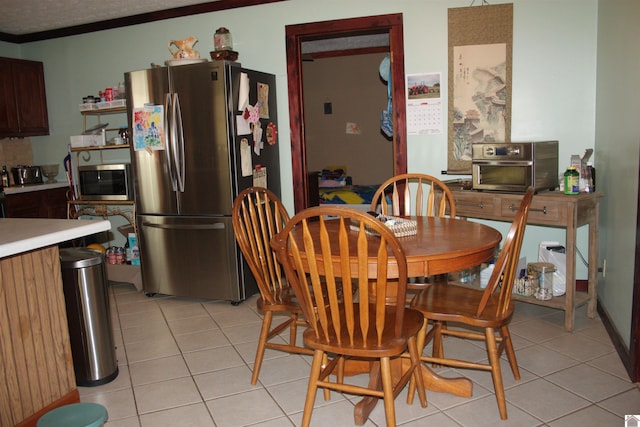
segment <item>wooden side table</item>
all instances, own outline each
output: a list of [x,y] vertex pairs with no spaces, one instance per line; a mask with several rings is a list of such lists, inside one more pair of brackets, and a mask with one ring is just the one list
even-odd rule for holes
[[[575,309],[588,303],[588,318],[594,318],[596,311],[597,296],[596,291],[598,267],[598,231],[599,201],[603,194],[599,192],[574,195],[566,195],[557,191],[550,191],[536,194],[533,199],[527,222],[529,224],[566,229],[566,294],[546,301],[514,294],[513,299],[558,309],[565,310],[565,330],[572,331],[574,327]],[[466,217],[511,222],[519,205],[522,195],[457,189],[452,186],[456,204],[457,214],[461,217]],[[588,292],[575,292],[575,261],[577,228],[583,225],[589,225],[588,250]]]

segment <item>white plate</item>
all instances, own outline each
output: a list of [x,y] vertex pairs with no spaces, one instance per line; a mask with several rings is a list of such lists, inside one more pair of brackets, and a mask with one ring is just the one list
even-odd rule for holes
[[205,62],[209,61],[205,58],[198,58],[196,59],[179,59],[167,60],[165,61],[165,65],[170,66],[174,66],[192,64]]

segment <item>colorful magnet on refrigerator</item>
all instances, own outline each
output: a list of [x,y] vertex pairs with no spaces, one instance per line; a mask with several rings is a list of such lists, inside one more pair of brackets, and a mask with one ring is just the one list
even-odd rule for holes
[[245,110],[244,114],[244,118],[248,120],[250,124],[254,124],[259,121],[259,103],[258,103],[254,106],[249,105]]
[[259,121],[253,125],[254,150],[254,151],[256,155],[260,155],[260,152],[263,147],[262,139],[263,131],[262,126],[261,128],[261,124]]
[[277,132],[276,125],[272,122],[271,122],[267,125],[266,132],[266,138],[267,142],[269,145],[273,145],[276,143],[277,137]]

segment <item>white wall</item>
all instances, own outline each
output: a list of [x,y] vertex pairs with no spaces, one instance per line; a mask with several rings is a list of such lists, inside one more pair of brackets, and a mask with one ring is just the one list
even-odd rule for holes
[[[349,0],[291,0],[282,2],[212,13],[21,45],[20,54],[23,58],[44,61],[52,135],[32,139],[35,163],[50,163],[64,157],[68,136],[81,130],[82,122],[77,106],[82,97],[121,81],[124,71],[149,67],[152,62],[161,64],[170,57],[166,45],[169,40],[193,35],[201,41],[196,46],[205,58],[213,48],[212,36],[220,25],[229,28],[242,65],[276,74],[278,83],[279,133],[282,174],[283,203],[291,210],[293,206],[290,157],[285,44],[285,25],[393,13],[404,14],[405,73],[442,72],[443,99],[447,98],[447,8],[469,6],[469,0]],[[560,143],[560,173],[564,170],[571,154],[579,154],[595,145],[595,105],[597,0],[514,0],[512,140],[558,139]],[[446,166],[447,135],[408,136],[408,171],[438,175]],[[564,230],[530,226],[524,240],[523,253],[530,260],[537,256],[537,246],[540,240],[564,240]],[[578,246],[586,258],[587,237],[585,226],[578,232]],[[586,279],[586,269],[579,261],[576,277]],[[506,231],[506,223],[496,223],[497,228]]]
[[630,345],[634,265],[637,206],[640,145],[640,128],[637,123],[640,112],[640,99],[638,95],[637,82],[640,71],[640,25],[640,3],[636,0],[600,0],[598,14],[597,120],[596,125],[596,153],[599,160],[597,170],[598,190],[604,191],[606,196],[600,212],[601,220],[600,250],[607,258],[606,278],[600,281],[598,288],[599,299],[627,345]]

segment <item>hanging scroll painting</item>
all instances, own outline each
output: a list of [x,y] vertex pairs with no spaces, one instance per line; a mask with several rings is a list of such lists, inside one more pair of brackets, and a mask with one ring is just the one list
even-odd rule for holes
[[506,4],[495,6],[483,6],[449,9],[449,61],[448,156],[447,173],[452,174],[471,174],[471,152],[472,144],[478,142],[510,142],[512,43],[512,4]]

